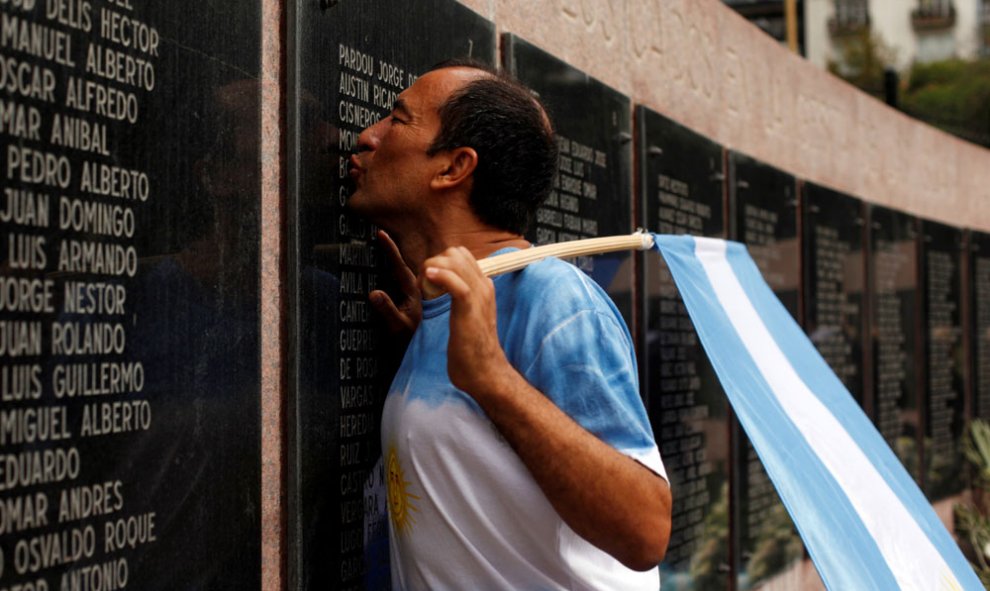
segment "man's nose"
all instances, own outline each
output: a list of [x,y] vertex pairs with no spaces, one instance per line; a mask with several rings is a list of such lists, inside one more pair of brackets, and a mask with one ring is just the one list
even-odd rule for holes
[[359,152],[376,150],[380,143],[380,132],[381,126],[385,120],[383,119],[377,123],[366,128],[359,134],[357,144],[357,151]]

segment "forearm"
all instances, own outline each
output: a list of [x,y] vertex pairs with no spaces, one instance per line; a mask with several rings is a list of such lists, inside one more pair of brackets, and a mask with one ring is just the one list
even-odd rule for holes
[[506,368],[482,385],[473,385],[469,391],[504,437],[517,453],[562,519],[578,534],[631,568],[644,570],[656,565],[662,559],[669,538],[671,502],[669,488],[663,479],[639,463],[600,440],[573,420],[506,363]]

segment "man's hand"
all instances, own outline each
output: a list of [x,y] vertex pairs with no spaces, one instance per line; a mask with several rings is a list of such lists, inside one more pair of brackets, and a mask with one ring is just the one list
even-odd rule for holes
[[477,398],[483,394],[512,368],[505,356],[498,339],[495,294],[492,280],[484,275],[470,251],[463,247],[452,247],[424,262],[424,277],[451,295],[450,334],[448,344],[448,375],[453,385]]
[[374,308],[382,317],[390,333],[402,342],[403,346],[408,343],[421,321],[422,313],[421,293],[415,275],[405,262],[396,244],[384,230],[379,230],[377,236],[379,241],[383,246],[402,297],[397,304],[385,291],[377,290],[370,292],[369,299]]
[[424,262],[423,276],[450,294],[452,299],[448,353],[448,372],[452,383],[475,399],[498,430],[524,463],[557,513],[579,535],[632,569],[647,571],[662,560],[669,540],[671,521],[671,496],[667,483],[656,474],[587,431],[530,384],[508,361],[498,341],[494,287],[492,281],[484,276],[470,252],[463,248],[451,248]]

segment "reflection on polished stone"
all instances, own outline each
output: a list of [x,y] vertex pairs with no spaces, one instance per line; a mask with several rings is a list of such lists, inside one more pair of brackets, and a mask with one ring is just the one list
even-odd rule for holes
[[[729,583],[729,483],[730,461],[728,404],[670,274],[657,251],[643,254],[644,296],[643,317],[642,391],[675,497],[671,541],[661,570],[664,589],[698,589],[727,588]],[[723,149],[719,145],[642,106],[637,111],[642,205],[647,227],[663,233],[725,237]]]
[[747,245],[751,255],[769,285],[794,318],[798,320],[799,259],[800,255],[797,227],[797,207],[798,203],[796,181],[792,175],[737,152],[729,152],[729,188],[732,231],[732,238]]
[[[794,318],[798,320],[800,279],[796,181],[792,175],[739,153],[729,152],[729,192],[731,236],[746,245],[753,259],[769,286]],[[803,545],[793,524],[753,448],[737,422],[734,426],[735,510],[736,569],[737,585],[740,590],[754,589],[772,580],[791,577],[800,572],[800,563],[804,555]]]
[[[21,295],[0,305],[0,387],[4,405],[0,446],[5,467],[2,486],[5,499],[32,499],[38,521],[0,529],[0,545],[7,552],[2,587],[154,589],[259,588],[260,574],[259,194],[259,91],[260,13],[257,1],[225,6],[95,0],[76,3],[13,2],[1,4],[5,66],[34,74],[39,84],[27,93],[6,86],[2,97],[5,170],[0,228],[6,249],[0,283],[7,294],[12,284]],[[16,549],[38,543],[54,549],[35,569],[16,558]],[[47,458],[53,459],[53,471],[13,470]],[[65,539],[83,546],[55,547]]]
[[803,301],[805,330],[826,361],[860,405],[864,404],[864,373],[865,269],[866,263],[864,246],[865,214],[862,202],[852,197],[808,182],[804,187],[803,216],[804,220],[802,241],[804,268]]
[[919,417],[918,387],[919,355],[917,350],[918,336],[916,330],[920,308],[917,269],[917,220],[910,215],[874,205],[870,210],[870,284],[868,290],[870,299],[873,360],[874,420],[877,428],[916,481],[921,482],[920,463],[922,425]]
[[963,468],[962,438],[965,426],[965,370],[963,358],[962,311],[962,231],[950,226],[925,220],[921,224],[921,277],[919,283],[923,292],[924,367],[925,376],[924,425],[924,489],[929,498],[936,500],[961,492],[966,484]]
[[972,352],[973,363],[970,374],[973,380],[972,417],[990,421],[990,234],[974,231],[969,233],[970,257],[970,287],[969,291],[972,304],[971,310]]

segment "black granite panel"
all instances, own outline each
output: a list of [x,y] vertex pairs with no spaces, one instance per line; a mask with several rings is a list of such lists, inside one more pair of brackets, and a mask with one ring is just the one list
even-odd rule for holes
[[[729,580],[729,434],[728,403],[665,263],[657,251],[644,252],[643,273],[642,391],[675,497],[672,538],[661,570],[664,589],[728,589]],[[723,152],[721,146],[647,108],[639,107],[636,112],[642,206],[645,227],[662,233],[725,237]]]
[[917,221],[912,217],[896,210],[875,206],[870,208],[869,269],[868,295],[870,303],[874,389],[873,416],[877,428],[916,480],[920,483],[920,445],[921,429],[918,399],[918,377],[919,365],[917,325],[920,306],[919,302],[917,270]]
[[926,220],[921,222],[920,283],[923,295],[923,337],[925,382],[923,405],[924,431],[925,493],[932,499],[938,499],[961,492],[965,485],[963,470],[962,439],[965,423],[965,368],[962,333],[962,231],[957,228]]
[[855,399],[863,406],[864,401],[865,299],[865,208],[860,200],[808,182],[803,190],[803,269],[804,283],[803,296],[805,329],[818,350]]
[[[537,245],[594,237],[632,233],[631,103],[629,98],[516,36],[508,34],[503,37],[503,53],[507,70],[536,92],[547,106],[555,125],[560,153],[558,174],[552,194],[538,212],[535,226],[526,237]],[[598,282],[610,295],[632,328],[632,308],[633,256],[628,251],[593,257],[580,257],[573,262]]]
[[734,466],[733,485],[733,539],[735,546],[733,558],[736,588],[740,590],[753,590],[767,587],[774,588],[791,589],[796,578],[800,581],[801,563],[805,553],[803,544],[794,524],[749,440],[736,422],[733,437]]
[[[797,319],[799,312],[800,258],[796,182],[793,176],[741,154],[729,152],[729,190],[732,232],[732,238],[745,244],[764,278],[791,314]],[[792,576],[804,554],[802,544],[795,528],[750,442],[736,422],[734,437],[734,464],[735,536],[737,552],[735,563],[737,588],[741,590],[758,588],[762,583],[784,576]]]
[[766,281],[791,314],[797,319],[799,314],[800,252],[798,241],[797,194],[796,181],[792,175],[736,152],[729,152],[732,239],[745,244]]
[[180,3],[121,0],[22,0],[0,3],[0,185],[0,587],[4,589],[256,589],[260,587],[259,268],[259,3]]
[[973,396],[971,417],[990,421],[990,234],[972,231],[969,235],[970,253],[971,330],[973,335],[970,341],[972,349],[972,367],[971,371]]
[[293,346],[291,429],[295,430],[290,462],[290,589],[389,589],[386,499],[381,466],[379,432],[380,407],[391,373],[386,342],[381,340],[367,302],[367,293],[377,285],[387,286],[390,275],[380,258],[370,224],[345,213],[347,160],[362,129],[389,113],[397,94],[433,65],[449,58],[471,56],[491,64],[495,55],[494,25],[452,0],[344,0],[337,2],[311,0],[290,5],[290,122],[290,276],[292,297],[290,329]]

